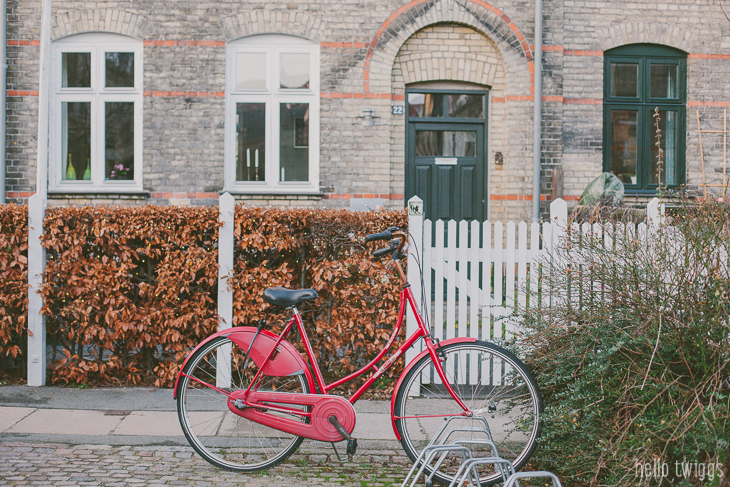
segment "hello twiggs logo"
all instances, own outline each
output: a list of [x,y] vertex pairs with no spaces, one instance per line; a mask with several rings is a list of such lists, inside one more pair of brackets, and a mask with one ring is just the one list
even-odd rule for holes
[[710,463],[679,461],[675,461],[674,466],[657,458],[652,462],[636,462],[634,468],[635,472],[635,476],[643,480],[655,479],[660,480],[671,477],[684,479],[695,478],[702,482],[706,480],[712,481],[716,478],[722,478],[724,474],[723,471],[723,463],[718,462],[714,463]]

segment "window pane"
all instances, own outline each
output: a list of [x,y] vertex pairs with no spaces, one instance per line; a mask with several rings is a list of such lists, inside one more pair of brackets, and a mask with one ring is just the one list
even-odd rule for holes
[[310,78],[309,68],[310,68],[309,53],[282,53],[280,56],[280,89],[305,89],[309,88]]
[[637,184],[637,130],[638,110],[613,110],[611,113],[611,122],[610,169],[624,184]]
[[91,141],[90,126],[90,118],[91,106],[90,102],[62,102],[62,134],[63,180],[69,180],[74,181],[91,179],[90,166]]
[[236,181],[265,181],[265,124],[266,120],[265,113],[266,105],[262,103],[236,103]]
[[653,64],[651,67],[651,98],[677,98],[677,81],[678,77],[677,73],[678,69],[678,65],[667,65]]
[[236,56],[236,89],[252,90],[255,89],[267,89],[267,78],[266,53],[242,53],[238,52]]
[[134,180],[134,102],[105,102],[105,180]]
[[62,53],[62,87],[76,88],[79,87],[90,87],[91,71],[90,63],[91,61],[91,53]]
[[[678,113],[674,111],[659,110],[659,126],[661,136],[660,143],[662,151],[661,183],[668,185],[678,185],[677,156]],[[655,120],[652,116],[650,135],[650,180],[651,184],[658,184],[658,149],[656,145],[656,131]]]
[[476,131],[419,131],[416,131],[416,156],[455,157],[474,157],[476,153]]
[[409,117],[441,117],[444,115],[443,106],[443,95],[439,94],[425,94],[411,93],[408,95],[409,111]]
[[309,103],[281,103],[280,108],[280,181],[308,181],[309,157],[308,141],[309,133]]
[[639,69],[638,64],[611,63],[611,96],[618,97],[630,97],[634,98],[638,97],[638,91]]
[[461,94],[459,95],[449,95],[449,116],[456,118],[484,118],[484,95]]
[[134,87],[134,53],[130,52],[105,52],[105,71],[106,87]]

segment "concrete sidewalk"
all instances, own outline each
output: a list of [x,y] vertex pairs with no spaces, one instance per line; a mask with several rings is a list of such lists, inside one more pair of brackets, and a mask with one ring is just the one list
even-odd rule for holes
[[[175,402],[170,389],[156,389],[147,387],[82,389],[56,387],[0,386],[0,486],[22,487],[55,485],[76,486],[132,487],[143,485],[232,487],[363,487],[393,487],[401,483],[411,465],[390,427],[390,401],[359,401],[355,406],[358,416],[354,433],[359,441],[358,454],[350,461],[340,462],[329,443],[306,440],[292,457],[268,471],[246,474],[227,472],[212,466],[196,454],[186,441],[178,421]],[[337,443],[337,449],[345,459],[345,443]]]
[[[156,389],[147,387],[79,389],[47,386],[34,388],[26,386],[0,386],[0,435],[4,440],[55,442],[79,444],[132,445],[188,445],[180,426],[171,389]],[[396,439],[391,425],[390,412],[390,401],[373,401],[361,400],[356,403],[357,423],[353,433],[363,448],[376,449],[400,449],[400,444]],[[330,444],[321,445],[331,449]]]

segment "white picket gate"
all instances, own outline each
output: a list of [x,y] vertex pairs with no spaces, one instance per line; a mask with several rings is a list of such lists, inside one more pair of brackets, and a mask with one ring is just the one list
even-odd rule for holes
[[[573,225],[568,229],[567,203],[560,198],[550,204],[551,221],[542,223],[514,222],[440,221],[432,222],[422,217],[423,202],[417,196],[409,200],[409,227],[416,249],[411,248],[408,264],[408,275],[417,301],[425,303],[421,313],[431,326],[433,336],[443,340],[456,337],[470,337],[491,341],[509,340],[514,334],[518,325],[513,317],[516,309],[529,306],[548,306],[561,297],[544,288],[540,294],[540,304],[534,287],[543,277],[539,263],[545,259],[558,258],[563,254],[555,251],[567,237],[578,244],[582,238],[601,238],[609,249],[617,235],[648,235],[647,229],[659,222],[659,201],[655,198],[647,207],[648,223],[611,226],[610,232],[597,224]],[[417,327],[414,316],[409,315],[407,325],[408,335]],[[423,269],[423,282],[420,275],[418,261],[419,255]],[[576,299],[588,292],[582,290],[570,299]],[[407,359],[416,355],[420,350],[410,350]]]

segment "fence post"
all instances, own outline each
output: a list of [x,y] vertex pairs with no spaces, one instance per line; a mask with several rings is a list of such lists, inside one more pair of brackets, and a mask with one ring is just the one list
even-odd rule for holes
[[28,329],[27,386],[44,386],[46,382],[46,325],[45,318],[41,312],[43,305],[43,299],[39,292],[43,282],[43,274],[46,262],[46,253],[40,239],[43,232],[43,222],[45,214],[46,201],[41,194],[37,193],[29,197],[28,206]]
[[[235,199],[230,193],[226,192],[219,197],[219,221],[221,225],[219,229],[218,256],[219,271],[218,276],[218,299],[219,331],[232,327],[233,311],[233,291],[229,286],[229,278],[233,275],[234,257],[234,221]],[[231,348],[221,347],[218,351],[217,359],[219,364],[230,364],[223,370],[230,370],[231,356]],[[216,375],[216,387],[226,388],[231,386],[229,375]]]
[[550,220],[553,227],[552,234],[553,238],[551,244],[550,253],[554,256],[554,250],[558,248],[561,239],[565,239],[568,227],[567,220],[568,222],[567,204],[565,200],[558,198],[550,204]]
[[[411,243],[412,247],[408,254],[407,261],[407,276],[408,280],[411,284],[411,289],[416,301],[420,305],[422,302],[422,293],[421,278],[418,265],[415,257],[417,253],[423,260],[423,201],[418,196],[414,196],[408,202],[408,230],[412,236]],[[406,330],[406,336],[410,336],[418,327],[415,316],[410,308],[407,309]],[[406,352],[406,363],[410,362],[420,352],[411,346]],[[425,270],[426,263],[422,261],[421,263]],[[419,310],[423,314],[429,310]]]
[[[568,221],[567,204],[565,200],[558,198],[550,204],[551,236],[551,241],[548,248],[548,252],[550,256],[550,260],[561,259],[561,254],[558,250],[561,246],[565,246],[568,229]],[[557,304],[558,300],[568,298],[561,293],[553,293],[552,288],[548,293],[550,301],[547,306],[553,306]],[[552,273],[550,279],[557,278]]]
[[652,231],[656,231],[658,229],[661,222],[660,199],[654,196],[647,206],[647,224]]

